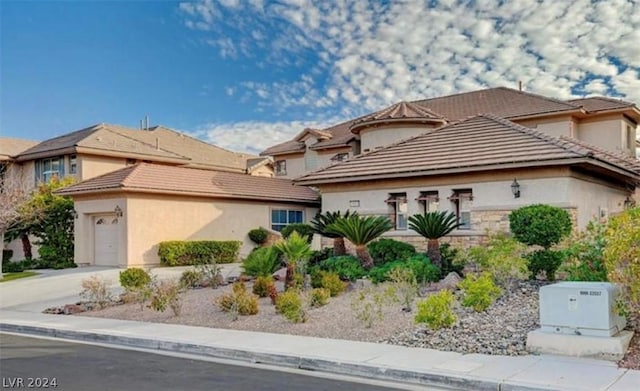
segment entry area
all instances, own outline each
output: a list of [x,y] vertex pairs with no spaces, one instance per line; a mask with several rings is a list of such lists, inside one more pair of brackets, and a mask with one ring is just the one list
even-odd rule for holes
[[118,266],[118,261],[119,237],[118,233],[119,229],[119,219],[114,215],[112,216],[98,216],[94,217],[94,264],[97,266]]

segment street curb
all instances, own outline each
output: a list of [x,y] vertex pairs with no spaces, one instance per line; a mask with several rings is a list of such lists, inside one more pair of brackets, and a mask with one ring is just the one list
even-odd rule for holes
[[69,330],[27,325],[23,325],[0,322],[0,331],[29,335],[50,337],[81,341],[139,348],[169,352],[190,354],[199,356],[286,367],[328,373],[360,377],[371,379],[400,382],[407,384],[441,387],[467,390],[492,391],[549,391],[553,388],[544,388],[521,384],[507,384],[499,381],[452,374],[435,371],[421,372],[348,362],[344,362],[308,357],[281,354],[202,345],[172,341],[161,341],[147,338],[122,336],[84,331]]

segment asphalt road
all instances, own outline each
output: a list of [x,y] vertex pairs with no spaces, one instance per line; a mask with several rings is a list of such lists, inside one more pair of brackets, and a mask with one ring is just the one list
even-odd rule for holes
[[65,342],[60,340],[42,339],[4,334],[0,334],[0,370],[3,389],[51,389],[68,391],[95,391],[104,390],[115,391],[204,390],[208,391],[221,390],[227,391],[242,390],[256,391],[263,390],[303,390],[307,391],[324,390],[368,390],[377,391],[398,389],[298,374],[175,357],[166,356],[152,353]]

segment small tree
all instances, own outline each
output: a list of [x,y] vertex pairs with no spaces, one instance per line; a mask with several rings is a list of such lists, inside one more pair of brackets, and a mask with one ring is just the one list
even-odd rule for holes
[[442,265],[442,257],[440,249],[439,239],[447,235],[457,228],[461,225],[458,221],[456,215],[451,212],[438,211],[415,215],[409,217],[409,228],[413,230],[428,240],[427,245],[427,255],[433,264],[440,268]]
[[357,213],[348,210],[342,215],[340,211],[334,212],[327,211],[324,214],[318,213],[310,223],[313,228],[313,231],[321,236],[333,239],[333,250],[334,256],[339,256],[346,255],[346,249],[343,235],[331,232],[327,228],[337,220],[342,217],[347,218],[353,215],[357,215]]
[[561,264],[563,259],[563,254],[548,249],[570,233],[572,228],[571,218],[568,212],[560,208],[542,204],[535,204],[515,210],[509,216],[511,230],[517,240],[524,244],[542,246],[543,250],[536,251],[528,255],[529,263],[528,267],[531,274],[531,278],[535,278],[540,271],[544,270],[548,280],[555,280],[555,272]]
[[636,330],[640,330],[640,208],[634,208],[612,218],[605,233],[605,239],[604,260],[609,280],[620,285],[622,292],[621,296],[623,306],[627,313],[630,323],[634,325]]
[[291,235],[285,240],[281,240],[274,245],[284,256],[287,267],[285,281],[285,287],[289,288],[293,285],[296,268],[304,273],[305,266],[307,259],[311,256],[312,251],[306,237],[299,235],[297,231],[293,231]]
[[[8,227],[16,221],[20,215],[20,210],[24,202],[28,199],[30,192],[29,182],[22,167],[14,164],[0,163],[0,244],[4,244],[4,235]],[[1,254],[0,256],[0,264],[3,260]],[[0,270],[0,278],[3,273]]]
[[355,214],[348,217],[343,217],[336,219],[337,220],[326,228],[328,232],[340,235],[349,240],[356,247],[356,255],[366,269],[370,269],[375,265],[367,249],[367,244],[381,236],[384,233],[392,229],[391,221],[387,218],[382,216],[372,216],[362,217]]

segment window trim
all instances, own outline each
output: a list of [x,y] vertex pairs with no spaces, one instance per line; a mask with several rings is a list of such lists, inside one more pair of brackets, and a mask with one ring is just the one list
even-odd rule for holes
[[[305,210],[302,208],[290,208],[284,207],[280,208],[276,207],[271,207],[269,211],[269,221],[271,230],[279,232],[286,226],[292,224],[296,224],[299,222],[293,222],[289,221],[289,212],[300,212],[301,216],[300,223],[305,223]],[[286,211],[286,217],[287,223],[274,223],[273,216],[274,211]],[[276,225],[281,226],[279,230],[275,228]]]
[[454,189],[452,195],[448,197],[450,201],[454,204],[454,212],[456,216],[458,224],[462,222],[462,214],[467,212],[469,216],[468,221],[468,225],[462,225],[457,228],[460,230],[472,230],[471,221],[471,209],[462,209],[462,201],[466,200],[469,201],[473,201],[474,198],[472,189],[468,188],[463,189]]
[[77,156],[76,154],[72,154],[70,155],[69,156],[69,173],[72,174],[77,174]]
[[[282,159],[280,160],[276,160],[274,163],[274,168],[275,174],[276,176],[280,176],[287,175],[287,161],[286,159]],[[283,169],[281,167],[282,165]]]
[[436,210],[439,210],[439,201],[440,203],[439,191],[435,190],[429,190],[425,191],[421,191],[419,196],[415,199],[420,205],[422,210],[425,214],[429,211],[429,207],[430,203],[435,203],[437,206]]
[[[65,176],[65,156],[55,156],[53,157],[43,158],[35,161],[35,179],[36,183],[43,182],[47,182],[56,175],[59,179]],[[58,163],[56,169],[54,169],[54,162]],[[49,163],[49,166],[47,170],[45,170],[47,163]]]
[[[400,231],[404,231],[408,229],[408,219],[409,215],[408,210],[408,200],[406,192],[400,192],[398,193],[389,193],[389,197],[385,201],[388,205],[388,206],[394,210],[389,214],[392,216],[391,221],[393,225],[395,230]],[[406,210],[405,212],[400,211],[400,205],[404,205]],[[405,224],[401,224],[402,221]]]

